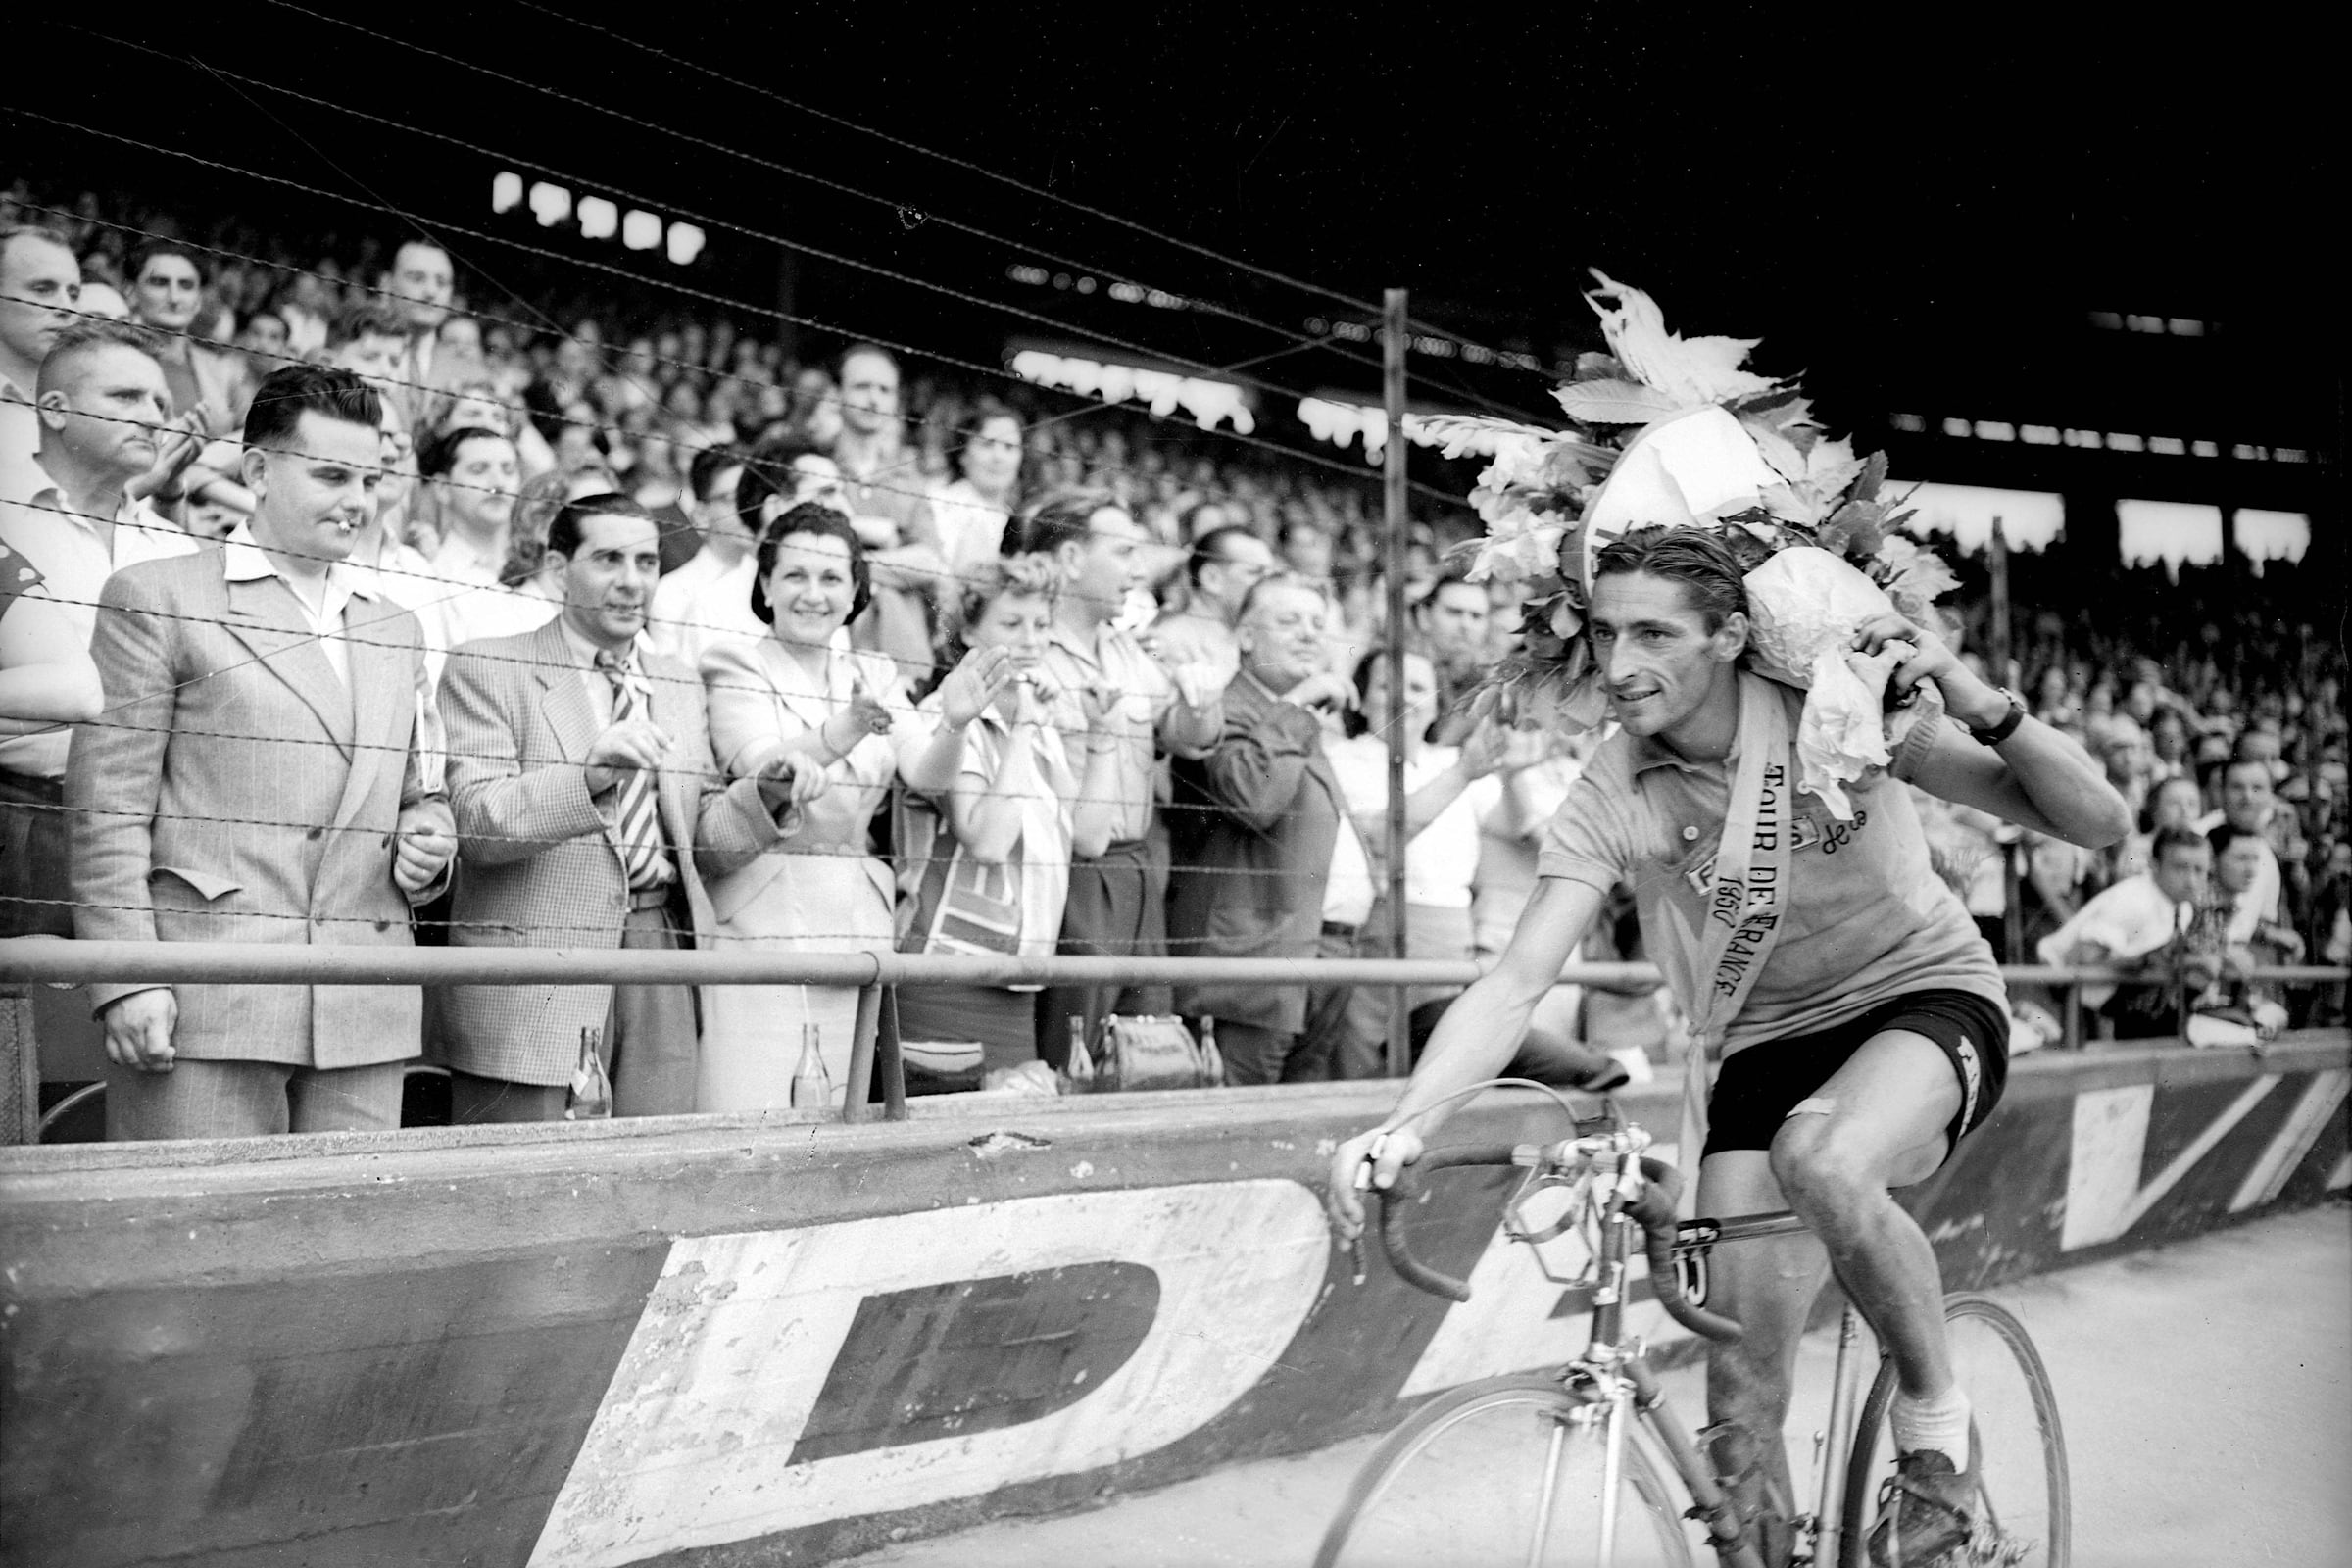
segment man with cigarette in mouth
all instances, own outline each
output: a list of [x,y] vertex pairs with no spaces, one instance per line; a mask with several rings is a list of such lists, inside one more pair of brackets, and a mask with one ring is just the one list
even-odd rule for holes
[[[343,564],[371,512],[380,474],[378,395],[349,371],[291,365],[263,381],[246,419],[242,475],[257,511],[218,548],[125,566],[102,591],[91,652],[105,684],[105,711],[74,734],[66,781],[76,935],[86,940],[205,941],[369,948],[410,946],[409,906],[437,893],[456,848],[450,813],[417,743],[429,697],[418,622]],[[399,1125],[404,1061],[417,1054],[422,993],[416,987],[108,984],[89,987],[109,1050],[107,1115],[110,1138],[154,1139],[390,1128]]]
[[[556,619],[534,632],[468,643],[451,653],[439,693],[448,730],[450,790],[461,847],[450,945],[663,949],[708,945],[715,922],[704,882],[740,868],[800,826],[796,805],[822,787],[823,773],[783,759],[728,786],[710,752],[703,686],[695,670],[656,651],[644,630],[660,565],[658,525],[639,503],[613,493],[569,502],[550,523],[547,556],[561,564],[564,605]],[[452,1072],[452,1119],[462,1124],[693,1111],[699,1052],[696,997],[685,985],[454,986],[445,1001],[441,1052]]]

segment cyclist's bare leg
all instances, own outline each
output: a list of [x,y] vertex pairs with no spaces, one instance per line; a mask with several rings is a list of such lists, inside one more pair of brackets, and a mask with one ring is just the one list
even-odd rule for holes
[[[1736,1345],[1710,1347],[1707,1367],[1707,1402],[1710,1421],[1739,1420],[1756,1439],[1768,1472],[1785,1499],[1795,1496],[1781,1437],[1787,1416],[1797,1350],[1807,1317],[1830,1271],[1828,1252],[1819,1237],[1803,1234],[1718,1245],[1708,1255],[1708,1306],[1741,1322],[1744,1334]],[[1789,1207],[1771,1170],[1769,1153],[1760,1150],[1739,1150],[1708,1155],[1702,1163],[1697,1200],[1699,1213],[1719,1217],[1776,1211]]]
[[1895,1203],[1889,1191],[1931,1175],[1946,1153],[1946,1128],[1961,1106],[1961,1089],[1948,1058],[1932,1040],[1910,1031],[1890,1030],[1872,1037],[1784,1124],[1770,1152],[1771,1170],[1791,1206],[1825,1242],[1834,1273],[1893,1358],[1901,1389],[1912,1397],[1932,1397],[1951,1388],[1952,1376],[1944,1332],[1941,1281],[1932,1247],[1919,1225]]

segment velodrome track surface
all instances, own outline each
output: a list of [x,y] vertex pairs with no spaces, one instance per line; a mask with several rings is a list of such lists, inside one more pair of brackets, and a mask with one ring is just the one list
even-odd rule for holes
[[[2075,1482],[2076,1568],[2339,1568],[2352,1560],[2352,1206],[2340,1200],[2177,1244],[2033,1277],[1989,1291],[2024,1319],[2047,1359],[2062,1404]],[[864,1568],[1251,1568],[1307,1564],[1323,1526],[1375,1439],[1363,1438],[1300,1456],[1246,1463],[1088,1512],[1042,1520],[1012,1520],[892,1547],[856,1560]],[[1835,1344],[1827,1329],[1809,1337],[1799,1387],[1826,1388]],[[1698,1371],[1693,1367],[1668,1376],[1673,1402],[1693,1421],[1701,1407]]]

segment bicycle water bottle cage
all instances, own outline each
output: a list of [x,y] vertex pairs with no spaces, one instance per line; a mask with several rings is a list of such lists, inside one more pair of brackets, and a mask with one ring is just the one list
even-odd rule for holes
[[[1540,1165],[1524,1177],[1504,1205],[1503,1229],[1513,1240],[1533,1245],[1550,1241],[1580,1224],[1585,1217],[1592,1186],[1592,1174],[1588,1168],[1569,1178],[1551,1174]],[[1565,1188],[1567,1196],[1555,1219],[1539,1225],[1528,1221],[1527,1207],[1538,1193]]]

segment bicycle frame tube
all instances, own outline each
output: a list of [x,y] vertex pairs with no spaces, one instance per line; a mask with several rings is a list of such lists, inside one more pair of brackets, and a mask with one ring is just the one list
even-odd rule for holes
[[[1610,1568],[1613,1562],[1619,1512],[1618,1489],[1621,1482],[1630,1404],[1630,1387],[1621,1378],[1614,1379],[1607,1412],[1603,1446],[1604,1459],[1599,1532],[1598,1558],[1602,1568]],[[1529,1568],[1539,1568],[1544,1543],[1540,1535]]]
[[1717,1548],[1730,1568],[1764,1568],[1751,1544],[1742,1542],[1733,1548],[1729,1538],[1715,1538],[1716,1523],[1724,1518],[1725,1494],[1664,1397],[1663,1392],[1645,1357],[1635,1357],[1626,1362],[1623,1371],[1635,1390],[1635,1405],[1686,1489],[1712,1540],[1721,1541]]
[[1816,1514],[1817,1538],[1816,1564],[1838,1564],[1843,1522],[1843,1498],[1845,1475],[1857,1406],[1860,1373],[1860,1317],[1850,1300],[1841,1311],[1830,1407],[1824,1441],[1818,1459],[1820,1494]]

